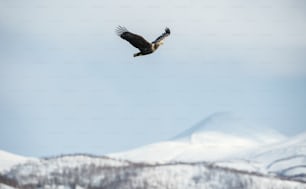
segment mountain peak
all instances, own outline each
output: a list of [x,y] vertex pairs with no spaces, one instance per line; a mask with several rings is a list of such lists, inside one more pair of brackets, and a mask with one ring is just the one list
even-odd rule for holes
[[202,138],[209,133],[218,133],[218,135],[224,135],[250,139],[254,140],[261,143],[270,143],[277,142],[286,138],[283,135],[276,131],[261,124],[256,123],[248,121],[242,118],[235,114],[228,112],[217,112],[206,118],[202,120],[190,128],[177,135],[173,140],[191,140],[197,138]]
[[225,125],[227,125],[235,120],[239,120],[234,114],[227,112],[217,112],[203,119],[190,128],[182,132],[173,138],[174,140],[176,139],[180,139],[188,137],[190,137],[192,134],[199,133],[211,130],[218,131],[216,130],[226,129]]

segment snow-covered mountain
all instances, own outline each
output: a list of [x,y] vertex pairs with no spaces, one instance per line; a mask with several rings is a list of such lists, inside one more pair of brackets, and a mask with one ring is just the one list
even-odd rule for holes
[[131,189],[135,188],[156,189],[160,188],[171,189],[201,188],[212,189],[255,189],[259,188],[272,189],[306,189],[306,184],[302,182],[291,181],[285,178],[281,178],[255,173],[219,167],[206,162],[192,163],[168,163],[158,164],[136,163],[116,160],[111,158],[86,155],[73,155],[42,159],[40,161],[28,162],[22,165],[14,166],[11,170],[0,176],[0,188],[11,189],[19,188],[44,189],[48,188],[57,189],[96,189],[100,188],[107,189]]
[[128,159],[133,161],[156,162],[181,161],[187,162],[204,161],[217,161],[233,159],[241,156],[257,149],[260,147],[264,146],[285,140],[286,137],[271,129],[251,123],[227,113],[217,113],[204,120],[187,130],[179,134],[171,140],[157,143],[149,145],[125,152],[111,154],[108,156],[123,159]]
[[122,159],[127,159],[139,162],[199,162],[204,161],[209,162],[217,166],[246,171],[278,176],[302,181],[306,181],[306,133],[300,135],[295,137],[288,138],[273,130],[260,125],[251,123],[227,113],[219,113],[213,115],[197,124],[189,129],[179,134],[171,140],[152,144],[125,152],[110,154],[111,157]]
[[25,162],[30,160],[34,160],[34,158],[30,158],[17,155],[8,152],[2,151],[0,149],[0,172],[2,172],[6,170],[8,170],[13,166],[19,164],[25,163]]
[[110,154],[110,157],[81,154],[66,155],[29,161],[29,159],[4,152],[0,153],[0,165],[4,172],[0,173],[0,189],[31,188],[58,188],[77,189],[90,188],[94,189],[101,188],[120,188],[124,189],[141,188],[170,188],[186,188],[231,189],[244,188],[251,189],[255,188],[276,189],[306,189],[306,133],[294,137],[288,138],[273,130],[238,118],[230,114],[220,113],[213,115],[178,135],[170,140],[161,142],[125,152]]

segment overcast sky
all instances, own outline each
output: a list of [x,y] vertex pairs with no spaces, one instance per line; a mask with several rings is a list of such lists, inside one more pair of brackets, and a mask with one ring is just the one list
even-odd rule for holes
[[[153,1],[44,0],[10,1],[0,0],[0,149],[23,155],[34,156],[44,156],[65,153],[84,152],[102,154],[124,150],[150,143],[171,138],[206,117],[217,112],[230,112],[261,125],[266,125],[288,135],[292,135],[306,130],[306,2],[302,0],[235,1],[189,1],[185,0]],[[171,35],[157,52],[148,56],[133,58],[137,50],[114,34],[115,29],[119,24],[126,27],[131,31],[142,35],[151,42],[162,33],[165,27],[171,28]]]

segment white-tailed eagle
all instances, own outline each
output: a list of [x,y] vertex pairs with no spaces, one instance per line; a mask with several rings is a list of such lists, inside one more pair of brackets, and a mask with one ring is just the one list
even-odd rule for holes
[[130,32],[124,27],[120,26],[118,26],[116,30],[116,32],[122,39],[126,40],[132,45],[136,48],[140,50],[140,52],[134,54],[134,57],[144,55],[150,54],[154,52],[159,46],[163,44],[163,40],[170,35],[170,29],[168,28],[166,28],[164,33],[157,38],[157,39],[150,43],[141,36]]

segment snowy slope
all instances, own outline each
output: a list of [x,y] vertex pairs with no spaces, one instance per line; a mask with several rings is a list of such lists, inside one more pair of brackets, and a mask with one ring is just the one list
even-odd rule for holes
[[16,188],[35,188],[40,189],[44,188],[63,189],[61,188],[69,189],[80,188],[129,189],[138,188],[155,189],[159,188],[172,189],[201,188],[212,189],[235,189],[239,188],[252,189],[262,188],[269,189],[306,189],[306,183],[292,181],[285,179],[258,174],[215,167],[208,163],[176,163],[154,164],[125,162],[103,157],[87,156],[75,155],[77,156],[66,156],[41,160],[43,161],[31,162],[16,166],[0,178],[0,183]]
[[15,189],[15,187],[13,187],[3,184],[0,183],[0,189]]
[[2,151],[0,149],[0,172],[2,172],[9,169],[13,166],[18,164],[23,163],[29,160],[34,160],[33,158],[29,158],[21,156],[16,155],[8,152]]
[[306,133],[303,133],[286,141],[273,145],[263,148],[259,151],[251,155],[249,159],[257,162],[261,162],[269,173],[277,174],[276,175],[288,177],[306,181]]
[[299,135],[282,142],[266,146],[258,149],[254,151],[246,156],[237,159],[222,161],[217,161],[213,163],[214,165],[252,172],[256,172],[264,174],[275,175],[282,177],[288,178],[292,179],[306,182],[306,133],[304,133]]
[[157,162],[180,161],[190,162],[199,161],[218,161],[232,159],[239,157],[264,145],[278,142],[284,140],[284,136],[270,129],[262,127],[258,125],[247,122],[232,115],[227,113],[217,113],[200,122],[191,128],[178,135],[171,140],[153,144],[125,152],[109,154],[109,156],[122,159],[128,159],[134,161]]
[[[38,159],[34,161],[28,161],[22,164],[11,167],[11,169],[0,174],[0,189],[1,189],[1,184],[8,185],[12,187],[19,188],[18,186],[23,185],[29,188],[39,188],[36,186],[27,186],[33,184],[35,184],[43,182],[45,186],[41,188],[70,188],[65,185],[73,185],[81,178],[80,175],[87,178],[82,181],[84,183],[96,184],[96,180],[103,179],[104,177],[102,170],[111,171],[124,168],[130,165],[131,163],[127,161],[123,161],[117,160],[102,156],[98,156],[85,154],[74,154],[72,155],[64,155],[53,157]],[[76,185],[71,188],[83,188]],[[46,186],[50,184],[48,183],[52,183],[52,186]],[[92,175],[96,175],[93,179]]]

